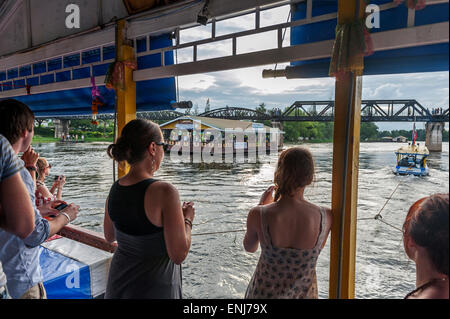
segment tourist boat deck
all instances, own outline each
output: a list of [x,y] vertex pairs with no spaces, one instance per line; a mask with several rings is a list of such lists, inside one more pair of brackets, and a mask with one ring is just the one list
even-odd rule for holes
[[[362,75],[448,71],[448,0],[429,0],[423,10],[409,9],[398,1],[376,0],[370,3],[377,8],[381,23],[375,31],[363,36],[374,53],[366,57],[353,50],[333,50],[342,40],[358,40],[348,35],[350,31],[363,35],[362,24],[367,14],[365,1],[355,0],[323,1],[301,0],[242,0],[238,1],[216,0],[207,1],[195,0],[164,1],[165,6],[155,8],[156,0],[132,1],[128,0],[88,1],[79,2],[79,11],[91,13],[83,16],[81,27],[65,28],[62,21],[74,20],[75,11],[68,17],[62,2],[56,7],[55,1],[43,1],[36,5],[29,1],[5,0],[0,2],[0,98],[15,98],[27,104],[37,116],[46,117],[85,114],[95,116],[99,113],[116,113],[117,137],[127,123],[136,117],[136,111],[169,110],[176,99],[175,77],[267,65],[292,64],[283,70],[276,70],[271,73],[290,79],[335,76],[335,92],[332,197],[333,224],[331,232],[329,298],[354,298],[355,278],[358,177]],[[103,291],[112,247],[96,247],[96,243],[107,244],[101,237],[83,229],[77,233],[68,226],[59,234],[64,237],[43,244],[41,264],[49,297],[99,297]],[[243,15],[254,16],[253,29],[216,35],[216,23]],[[261,12],[288,4],[292,10],[291,21],[261,26]],[[264,34],[265,38],[274,35],[275,47],[268,47],[248,53],[239,46],[246,37]],[[180,41],[180,32],[192,27],[210,23],[211,37],[189,42]],[[230,55],[198,59],[200,47],[222,45],[221,41],[230,41]],[[115,91],[107,90],[105,83],[111,64],[122,72],[122,81],[114,84]],[[192,52],[191,58],[175,63],[174,54],[181,49]],[[76,293],[59,292],[61,281],[68,287],[80,287]],[[291,36],[290,46],[285,46],[283,31],[289,28]],[[349,48],[367,47],[364,43],[344,43]],[[124,176],[129,168],[118,166],[118,177]],[[407,151],[409,155],[426,157],[424,152],[420,153]],[[354,55],[352,61],[347,56]]]

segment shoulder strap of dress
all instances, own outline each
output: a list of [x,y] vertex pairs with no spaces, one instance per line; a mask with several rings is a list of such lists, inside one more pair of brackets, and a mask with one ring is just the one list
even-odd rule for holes
[[155,182],[159,181],[158,180],[153,178],[149,178],[149,179],[144,180],[140,183],[142,183],[139,187],[145,192],[146,192],[148,187]]
[[272,244],[269,232],[268,225],[266,218],[266,210],[265,206],[260,206],[260,210],[261,228],[262,232],[264,239],[264,240],[268,246],[272,246]]
[[320,207],[321,221],[320,231],[319,234],[315,248],[320,248],[323,243],[324,238],[325,234],[326,218],[327,217],[326,210],[322,207]]
[[143,183],[144,181],[145,188],[146,188],[158,180],[151,178],[148,179],[144,180]]

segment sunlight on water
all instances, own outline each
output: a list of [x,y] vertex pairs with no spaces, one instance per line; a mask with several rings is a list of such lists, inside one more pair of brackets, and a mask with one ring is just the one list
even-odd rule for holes
[[[262,193],[272,183],[277,155],[261,158],[259,164],[226,164],[207,167],[197,164],[164,162],[156,177],[174,184],[178,189],[182,201],[194,201],[196,210],[193,234],[244,229],[248,210],[257,204]],[[398,184],[398,189],[383,211],[383,220],[400,228],[410,205],[419,198],[438,192],[448,192],[449,182],[449,143],[443,143],[443,153],[434,153],[429,157],[430,176],[422,178],[411,176],[396,176],[391,172],[395,162],[394,151],[401,145],[393,143],[362,143],[360,151],[360,163],[358,197],[358,218],[370,218],[377,214]],[[258,261],[260,250],[253,254],[245,253],[242,243],[244,232],[227,233],[192,237],[191,251],[182,266],[184,298],[242,298]],[[99,232],[103,231],[104,204],[113,181],[112,162],[106,155],[107,143],[73,144],[35,144],[36,150],[52,164],[51,175],[47,182],[49,187],[54,175],[65,174],[67,179],[62,198],[81,206],[80,213],[74,224]],[[403,298],[415,285],[414,264],[408,260],[403,250],[401,232],[375,220],[362,220],[358,222],[356,264],[356,298]],[[318,205],[331,206],[332,144],[306,144],[315,156],[316,174],[314,184],[305,191],[307,199]],[[317,274],[320,298],[328,298],[329,240],[318,260]]]

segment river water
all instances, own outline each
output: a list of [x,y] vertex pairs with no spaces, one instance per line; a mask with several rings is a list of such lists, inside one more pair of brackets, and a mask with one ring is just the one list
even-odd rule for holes
[[[166,157],[156,177],[174,184],[179,190],[181,201],[194,201],[196,210],[190,254],[182,264],[184,298],[242,298],[258,261],[260,250],[253,254],[245,252],[242,244],[247,214],[250,208],[257,204],[262,193],[271,184],[278,154],[260,157],[258,163],[221,164],[213,166],[185,163],[173,163]],[[403,144],[394,143],[362,143],[360,149],[360,163],[358,197],[358,218],[370,218],[379,212],[398,184],[397,190],[382,212],[383,220],[400,229],[410,205],[418,199],[436,192],[449,192],[449,143],[443,143],[443,153],[432,153],[428,162],[430,173],[429,177],[397,176],[391,172],[395,162],[394,151]],[[103,218],[105,201],[113,181],[113,164],[106,154],[107,143],[86,143],[72,144],[50,143],[34,145],[35,149],[52,164],[51,176],[46,181],[49,187],[54,175],[64,174],[67,180],[63,193],[63,200],[81,205],[79,216],[72,224],[103,233]],[[378,221],[362,219],[357,222],[356,284],[355,298],[402,298],[415,287],[415,264],[408,260],[403,250],[401,231]],[[332,144],[302,144],[311,150],[315,158],[316,166],[315,182],[305,191],[305,198],[318,205],[331,207]],[[318,260],[317,273],[320,298],[328,298],[329,254],[330,238]],[[203,234],[212,232],[227,232],[219,234]]]

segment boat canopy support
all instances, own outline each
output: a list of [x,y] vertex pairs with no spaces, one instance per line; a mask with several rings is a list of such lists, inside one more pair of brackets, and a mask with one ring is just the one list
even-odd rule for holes
[[[118,136],[120,137],[123,129],[126,124],[136,118],[136,83],[133,79],[133,70],[127,67],[124,67],[124,91],[117,87],[115,88],[116,92],[117,130]],[[125,20],[118,20],[116,27],[116,52],[117,62],[134,61],[135,59],[134,49],[130,44],[126,37],[127,23]],[[118,177],[120,178],[127,174],[129,170],[129,165],[123,161],[118,167]]]
[[[332,191],[332,207],[333,221],[331,233],[329,284],[329,299],[345,299],[354,298],[355,287],[356,237],[359,155],[362,77],[352,72],[346,72],[341,76],[336,78],[335,87],[335,112],[333,146]],[[363,0],[338,0],[338,23],[349,23],[363,16],[365,7]]]

